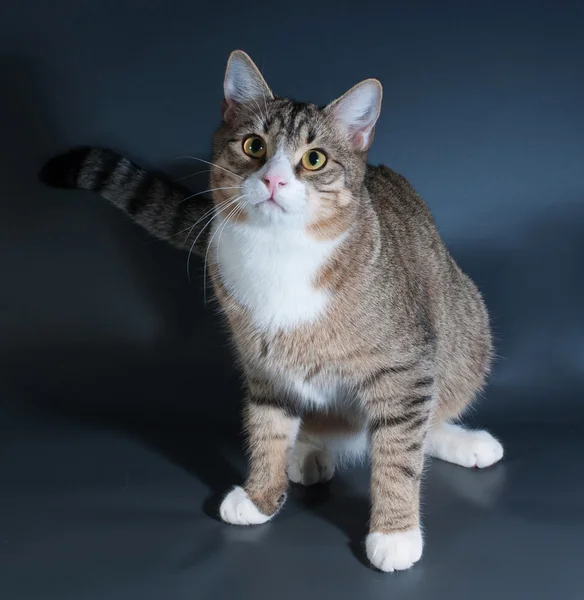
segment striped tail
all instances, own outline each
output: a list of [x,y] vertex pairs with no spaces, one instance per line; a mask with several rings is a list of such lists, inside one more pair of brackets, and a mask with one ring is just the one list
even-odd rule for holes
[[46,162],[39,174],[40,180],[49,186],[70,189],[85,189],[98,193],[123,211],[134,221],[158,239],[166,239],[175,246],[204,255],[208,238],[207,232],[209,228],[203,229],[207,220],[202,218],[212,207],[212,201],[208,198],[187,199],[190,194],[189,190],[168,180],[164,175],[147,171],[139,167],[124,157],[108,149],[81,147],[57,156]]

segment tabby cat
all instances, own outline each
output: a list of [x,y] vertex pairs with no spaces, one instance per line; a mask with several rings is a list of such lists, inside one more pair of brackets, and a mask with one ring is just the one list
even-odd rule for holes
[[488,467],[502,458],[502,445],[486,431],[472,431],[454,422],[480,391],[490,367],[492,350],[488,315],[479,291],[448,254],[425,203],[403,177],[386,167],[366,164],[381,106],[382,86],[376,79],[365,80],[325,107],[275,96],[248,55],[235,50],[227,63],[221,125],[214,136],[211,175],[212,201],[188,197],[188,191],[110,151],[96,148],[79,148],[48,161],[40,176],[49,185],[98,191],[155,236],[204,256],[217,299],[229,325],[245,380],[244,420],[249,452],[249,473],[243,487],[234,487],[221,502],[220,515],[226,523],[255,526],[273,518],[283,505],[289,480],[305,486],[330,480],[340,457],[371,454],[371,516],[365,551],[373,566],[387,572],[410,568],[422,555],[423,541],[419,515],[420,483],[425,454],[467,467]]

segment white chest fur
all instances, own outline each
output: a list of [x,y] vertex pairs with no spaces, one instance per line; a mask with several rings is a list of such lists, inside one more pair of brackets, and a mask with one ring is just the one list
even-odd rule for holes
[[284,329],[289,330],[299,325],[314,322],[325,312],[330,299],[329,294],[324,290],[315,288],[314,284],[318,271],[326,262],[340,240],[322,242],[311,238],[302,231],[273,228],[265,228],[235,223],[218,223],[215,227],[223,229],[213,238],[212,245],[209,251],[217,261],[222,282],[237,301],[248,309],[255,325],[264,330]]

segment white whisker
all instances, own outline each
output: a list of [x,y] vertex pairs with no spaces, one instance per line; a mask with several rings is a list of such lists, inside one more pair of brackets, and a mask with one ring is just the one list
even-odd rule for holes
[[194,246],[203,232],[216,217],[222,212],[226,210],[231,206],[237,202],[243,196],[239,196],[233,200],[228,203],[227,206],[223,207],[215,212],[209,220],[200,231],[195,238],[190,248],[187,259],[187,276],[190,283],[190,260]]
[[[183,229],[176,232],[167,236],[162,237],[158,237],[155,239],[146,241],[145,243],[147,244],[154,243],[158,243],[158,242],[167,240],[180,234],[191,229],[193,229],[192,228],[191,224]],[[187,236],[188,237],[189,233]]]
[[183,156],[179,156],[172,160],[190,159],[199,161],[222,170],[238,178],[243,179],[243,177],[238,175],[230,170],[220,166],[215,163],[207,161],[203,159],[188,155]]
[[194,224],[189,227],[189,231],[185,238],[184,242],[186,242],[188,238],[191,234],[196,225],[213,213],[217,212],[219,210],[223,207],[227,205],[233,200],[235,196],[231,197],[221,202],[217,205],[214,205],[199,218]]
[[[223,225],[223,228],[217,240],[216,255],[216,259],[217,265],[219,262],[219,246],[221,239],[221,237],[227,223],[227,218]],[[234,213],[233,216],[234,217],[238,215],[242,212],[243,212],[247,205],[248,204],[244,202],[237,205],[238,211],[239,212]]]
[[180,203],[193,198],[207,193],[222,190],[242,189],[241,188],[241,186],[232,186],[228,187],[222,187],[209,189],[199,192],[198,192],[186,197],[179,202]]
[[208,243],[207,248],[205,255],[203,275],[204,299],[204,305],[206,305],[206,278],[208,258],[209,251],[212,245],[213,240],[218,233],[218,232],[222,231],[222,227],[224,228],[227,223],[232,215],[236,213],[240,207],[240,205],[236,205],[228,214],[223,224],[218,227],[211,237]]
[[176,179],[172,180],[173,183],[181,181],[195,176],[199,174],[211,172],[213,170],[209,169],[205,169],[207,170],[202,170]]
[[194,227],[202,220],[221,206],[228,203],[234,196],[233,197],[223,201],[216,206],[214,204],[211,209],[207,210],[195,223],[186,227],[185,228],[167,236],[157,238],[149,243],[155,243],[167,240],[186,231],[190,232],[185,236],[185,243],[190,235]]

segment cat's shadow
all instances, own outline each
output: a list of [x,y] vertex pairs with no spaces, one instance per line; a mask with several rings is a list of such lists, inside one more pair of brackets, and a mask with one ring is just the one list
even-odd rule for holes
[[347,537],[347,545],[355,557],[365,566],[371,567],[366,557],[364,544],[368,529],[370,503],[367,488],[363,489],[351,486],[343,474],[336,473],[333,479],[326,483],[306,487],[296,484],[291,484],[288,498],[303,510],[313,513],[314,515],[338,528]]
[[169,463],[179,468],[210,491],[202,500],[198,506],[209,518],[220,521],[218,511],[221,500],[229,489],[235,484],[241,484],[245,474],[244,460],[242,451],[243,441],[231,418],[224,424],[215,423],[212,427],[207,423],[203,425],[191,425],[197,420],[186,414],[180,423],[167,421],[158,424],[132,414],[110,411],[89,412],[75,410],[70,403],[66,405],[43,407],[35,406],[31,403],[26,407],[34,410],[37,415],[40,411],[52,419],[70,423],[76,426],[113,433],[156,453]]
[[159,454],[191,475],[195,477],[212,492],[204,498],[200,507],[207,517],[219,521],[219,508],[221,500],[225,494],[234,484],[241,483],[242,479],[242,473],[225,455],[226,446],[233,448],[236,444],[232,443],[237,433],[233,431],[224,431],[219,435],[209,435],[200,430],[179,430],[175,429],[161,430],[126,430],[129,434],[145,445],[156,450]]
[[[87,426],[114,432],[156,453],[210,490],[210,494],[204,498],[200,507],[208,517],[218,519],[218,509],[221,498],[235,484],[240,484],[246,474],[240,423],[240,394],[238,378],[235,372],[225,375],[229,365],[216,368],[194,368],[178,386],[196,389],[198,393],[191,396],[194,406],[184,405],[184,393],[169,394],[164,413],[160,410],[161,397],[168,389],[168,381],[177,377],[176,369],[163,367],[148,376],[143,369],[128,373],[125,381],[120,377],[102,377],[78,391],[83,394],[83,409],[77,410],[74,397],[51,407],[54,414]],[[132,407],[126,396],[130,387],[135,398]],[[116,407],[116,396],[126,403],[124,408]],[[119,387],[112,400],[112,389],[117,383]],[[214,404],[214,406],[202,406],[198,403]],[[102,401],[110,395],[107,403]]]

